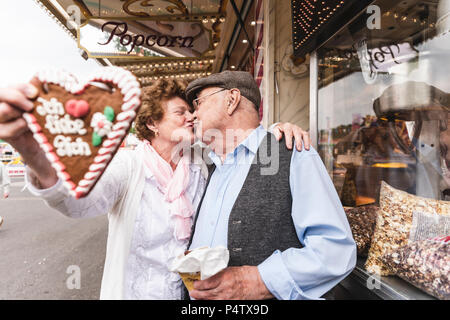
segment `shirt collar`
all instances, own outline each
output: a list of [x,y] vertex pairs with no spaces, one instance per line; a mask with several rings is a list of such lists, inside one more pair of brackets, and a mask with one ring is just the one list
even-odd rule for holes
[[139,142],[137,145],[136,150],[138,154],[138,155],[142,160],[142,165],[144,169],[144,174],[146,179],[150,179],[155,176],[154,175],[148,167],[143,163],[144,153],[144,143],[143,141],[139,141]]
[[266,136],[267,132],[262,125],[261,125],[252,131],[252,133],[243,141],[239,144],[245,147],[254,154],[256,154],[260,144],[265,136]]
[[[260,125],[252,131],[234,150],[232,153],[227,154],[226,158],[223,164],[228,164],[226,163],[232,162],[237,155],[240,150],[244,149],[250,151],[254,155],[256,154],[260,144],[264,138],[266,136],[267,132],[262,125]],[[217,167],[222,166],[222,161],[220,157],[212,150],[209,152],[209,156],[216,166]]]

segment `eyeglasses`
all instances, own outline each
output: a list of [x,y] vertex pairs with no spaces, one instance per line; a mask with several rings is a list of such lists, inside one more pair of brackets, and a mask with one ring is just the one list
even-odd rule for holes
[[214,92],[198,98],[194,99],[192,103],[193,103],[194,108],[197,109],[199,107],[202,102],[204,98],[208,97],[220,92],[227,90],[227,89],[224,88],[220,90]]

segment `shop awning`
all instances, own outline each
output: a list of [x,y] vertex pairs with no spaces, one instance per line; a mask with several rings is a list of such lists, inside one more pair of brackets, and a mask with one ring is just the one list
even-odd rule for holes
[[130,70],[138,76],[143,84],[161,77],[191,79],[210,74],[216,61],[216,49],[221,41],[221,32],[227,20],[226,8],[229,0],[69,0],[36,0],[77,42],[85,57],[94,58],[106,64],[118,65]]
[[330,37],[346,24],[375,0],[291,0],[292,12],[292,18],[294,57],[302,57],[318,48],[322,44],[327,41]]

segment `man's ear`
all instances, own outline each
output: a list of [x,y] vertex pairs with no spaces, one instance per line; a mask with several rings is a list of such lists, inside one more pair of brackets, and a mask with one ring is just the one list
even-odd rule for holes
[[235,88],[230,90],[227,99],[227,114],[230,116],[235,112],[240,103],[241,99],[241,97],[240,90]]

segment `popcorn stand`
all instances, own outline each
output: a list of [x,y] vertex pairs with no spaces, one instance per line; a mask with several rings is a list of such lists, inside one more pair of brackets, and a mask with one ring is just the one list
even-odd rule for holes
[[[191,80],[226,69],[252,71],[263,94],[263,123],[308,121],[312,144],[319,153],[341,199],[357,246],[358,262],[352,273],[333,290],[334,299],[450,299],[450,128],[448,124],[450,103],[450,0],[304,0],[278,1],[272,0],[136,1],[35,0],[75,41],[83,57],[95,59],[103,65],[115,65],[132,72],[144,87],[161,78]],[[131,134],[122,147],[132,148],[136,140]],[[289,2],[291,6],[292,19],[285,19]],[[292,39],[285,30],[292,21]]]

